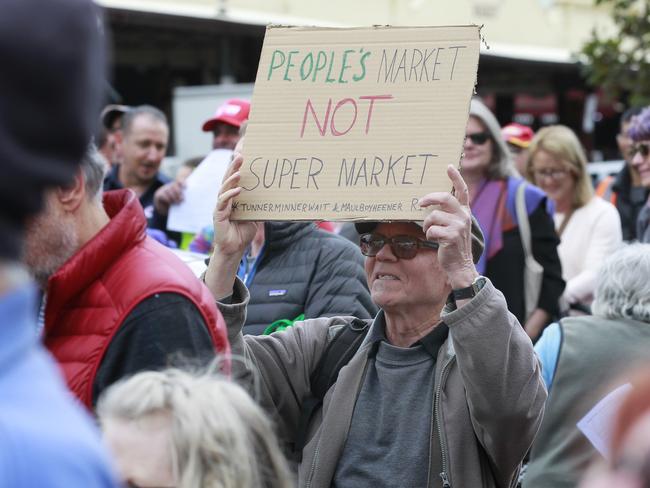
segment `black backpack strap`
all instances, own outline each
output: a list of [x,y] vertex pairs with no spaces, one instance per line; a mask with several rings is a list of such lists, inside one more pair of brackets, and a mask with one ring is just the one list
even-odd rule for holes
[[337,380],[340,371],[356,353],[361,345],[369,329],[370,322],[355,318],[352,322],[342,327],[329,342],[319,362],[310,377],[311,389],[311,394],[303,399],[298,429],[294,445],[294,459],[299,463],[302,457],[302,451],[306,443],[308,428],[314,413],[322,404],[325,394]]

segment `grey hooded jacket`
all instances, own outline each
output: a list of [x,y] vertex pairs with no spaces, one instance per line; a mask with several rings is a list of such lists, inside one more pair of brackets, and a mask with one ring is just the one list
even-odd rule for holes
[[[421,393],[433,395],[435,420],[440,429],[435,437],[440,439],[441,459],[429,461],[429,487],[440,486],[443,478],[451,487],[512,487],[516,485],[520,464],[531,444],[542,420],[546,392],[540,373],[540,367],[530,340],[514,316],[508,312],[504,298],[488,281],[481,291],[464,307],[443,314],[443,319],[449,328],[449,337],[437,356],[435,390]],[[249,296],[245,286],[237,279],[232,304],[217,303],[226,321],[233,355],[243,357],[242,361],[233,361],[233,375],[248,384],[263,406],[277,418],[281,437],[293,440],[298,429],[302,400],[310,391],[310,377],[335,331],[351,321],[353,317],[338,317],[313,319],[269,336],[243,336],[241,332]],[[326,394],[322,408],[312,419],[299,470],[299,487],[329,488],[346,441],[357,396],[363,383],[371,343],[364,343],[340,374],[337,381]],[[431,466],[442,466],[443,473],[431,473]],[[404,398],[405,408],[417,398]]]

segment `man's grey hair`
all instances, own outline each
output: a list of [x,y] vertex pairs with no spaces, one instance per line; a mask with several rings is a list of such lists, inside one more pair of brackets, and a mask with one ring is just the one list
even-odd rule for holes
[[125,138],[130,133],[134,120],[141,115],[145,115],[164,124],[168,127],[169,125],[166,115],[162,111],[155,107],[150,105],[141,105],[130,108],[122,117],[122,132]]
[[98,150],[94,143],[90,143],[81,161],[80,167],[84,174],[85,180],[85,187],[88,198],[101,206],[102,198],[103,182],[108,166],[105,159]]
[[592,314],[611,319],[627,318],[650,323],[650,244],[633,243],[625,246],[604,260],[600,269],[599,278],[592,307]]
[[200,374],[193,374],[176,368],[158,372],[152,371],[139,373],[130,378],[116,383],[106,390],[98,402],[97,412],[101,425],[108,426],[113,419],[136,424],[150,414],[167,413],[171,418],[172,468],[177,488],[211,487],[234,488],[293,488],[293,478],[282,453],[270,419],[241,386],[226,378],[210,371]]

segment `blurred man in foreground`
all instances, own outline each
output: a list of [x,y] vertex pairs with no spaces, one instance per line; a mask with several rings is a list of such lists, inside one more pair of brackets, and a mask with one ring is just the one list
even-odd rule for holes
[[227,341],[223,322],[207,290],[186,265],[164,247],[146,236],[146,222],[136,196],[130,189],[107,192],[102,196],[103,160],[92,146],[82,160],[81,167],[71,184],[53,189],[46,194],[47,207],[28,227],[25,261],[43,289],[44,342],[60,364],[70,388],[87,407],[92,408],[101,392],[118,379],[142,370],[161,369],[177,356],[208,361],[218,352],[227,353]]
[[0,81],[0,308],[0,487],[75,488],[108,488],[117,486],[108,464],[108,460],[92,422],[67,392],[54,363],[39,341],[35,316],[37,294],[19,262],[26,223],[42,208],[44,191],[52,186],[68,184],[72,180],[81,155],[94,130],[104,78],[104,45],[100,36],[99,11],[89,0],[3,0],[0,17],[0,65],[6,69]]

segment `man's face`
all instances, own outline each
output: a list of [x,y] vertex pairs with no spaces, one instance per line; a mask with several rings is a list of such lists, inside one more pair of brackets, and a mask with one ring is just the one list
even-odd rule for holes
[[650,149],[650,140],[645,140],[636,143],[632,147],[638,149],[634,151],[631,163],[632,167],[638,172],[640,179],[642,185],[647,188],[650,188],[650,153],[648,152]]
[[617,134],[617,144],[621,155],[628,164],[632,162],[631,161],[633,156],[634,155],[630,154],[632,146],[632,142],[631,138],[627,135],[627,131],[630,126],[630,122],[623,122],[621,125],[621,129],[619,134]]
[[[385,245],[375,257],[366,257],[365,268],[369,287],[373,301],[388,313],[395,311],[405,311],[415,314],[420,310],[427,312],[434,306],[444,302],[450,291],[446,274],[440,266],[437,257],[437,249],[421,248],[413,259],[400,259],[394,255],[389,245]],[[399,235],[406,235],[426,239],[420,227],[413,223],[380,223],[373,232],[388,237]],[[435,314],[442,310],[434,310]]]
[[55,190],[50,190],[46,196],[46,206],[40,214],[29,221],[27,226],[23,260],[32,275],[39,285],[44,288],[50,276],[56,272],[69,258],[75,254],[79,246],[79,240],[73,216],[67,214],[61,209],[55,194]]
[[142,184],[149,184],[155,177],[166,152],[168,141],[168,128],[165,123],[147,114],[141,114],[133,120],[129,131],[123,134],[122,150],[123,154],[123,166],[128,176]]
[[212,129],[213,135],[212,149],[226,149],[233,150],[239,140],[239,128],[223,122],[217,122]]

